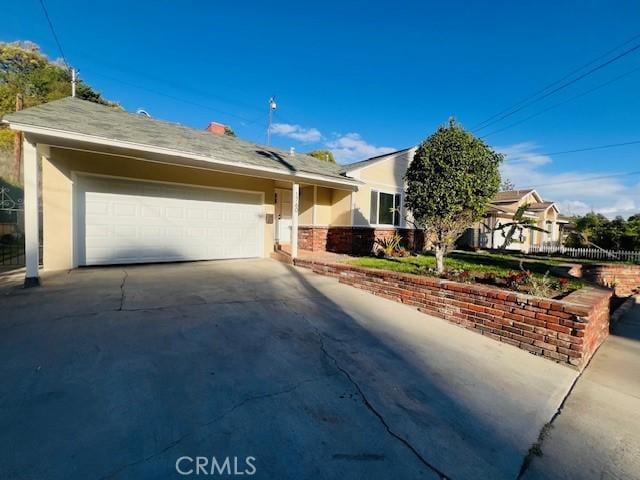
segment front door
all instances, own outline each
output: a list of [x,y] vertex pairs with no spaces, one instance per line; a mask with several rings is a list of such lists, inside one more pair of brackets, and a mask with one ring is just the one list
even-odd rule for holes
[[292,228],[292,190],[276,189],[275,192],[276,197],[275,202],[275,208],[277,221],[276,238],[279,244],[290,244]]

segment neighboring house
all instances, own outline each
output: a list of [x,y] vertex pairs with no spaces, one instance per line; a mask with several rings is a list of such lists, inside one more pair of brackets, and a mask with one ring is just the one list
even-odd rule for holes
[[518,228],[513,237],[512,243],[506,249],[527,252],[533,246],[557,245],[562,243],[564,227],[569,223],[568,219],[560,214],[557,206],[554,202],[546,201],[533,189],[517,190],[499,192],[490,204],[483,221],[468,229],[458,242],[459,246],[464,247],[493,249],[502,247],[509,227],[500,228],[513,221],[514,215],[519,208],[526,205],[523,218],[532,222],[532,225],[545,231],[538,231],[527,228]]

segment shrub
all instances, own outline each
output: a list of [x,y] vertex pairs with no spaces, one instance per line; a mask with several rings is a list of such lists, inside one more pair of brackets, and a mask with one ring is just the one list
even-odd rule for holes
[[400,244],[402,240],[402,236],[396,234],[389,238],[379,238],[375,240],[375,246],[377,255],[382,255],[386,257],[392,257],[400,248]]

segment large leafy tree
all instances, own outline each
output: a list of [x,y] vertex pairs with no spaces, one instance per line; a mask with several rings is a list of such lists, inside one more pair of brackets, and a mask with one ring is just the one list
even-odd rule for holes
[[[69,69],[57,62],[49,60],[40,50],[36,44],[29,42],[17,42],[13,43],[0,43],[0,115],[14,111],[16,94],[23,94],[25,108],[72,95],[71,94],[71,74]],[[106,105],[117,105],[103,98],[101,94],[79,80],[77,84],[77,97],[83,99]]]
[[[31,42],[24,42],[4,43],[0,42],[0,116],[15,110],[17,93],[22,95],[24,108],[30,107],[62,98],[71,95],[71,74],[68,68],[58,62],[49,60],[40,50],[38,46]],[[9,179],[15,176],[15,169],[13,165],[13,153],[15,133],[6,128],[0,127],[0,176]],[[77,97],[86,100],[119,108],[117,104],[105,100],[101,95],[79,79],[76,93]],[[20,180],[14,177],[15,182]]]
[[484,142],[462,128],[451,119],[448,124],[439,128],[419,146],[405,176],[407,185],[406,198],[406,207],[411,211],[415,224],[425,230],[433,244],[438,272],[443,272],[446,253],[463,231],[474,222],[481,219],[487,205],[497,192],[500,184],[499,166],[504,157],[490,148]]
[[573,233],[566,239],[565,245],[571,247],[590,247],[613,250],[635,250],[640,249],[640,214],[632,215],[625,221],[621,216],[610,220],[601,214],[591,212],[581,216],[574,217],[573,222],[575,229]]

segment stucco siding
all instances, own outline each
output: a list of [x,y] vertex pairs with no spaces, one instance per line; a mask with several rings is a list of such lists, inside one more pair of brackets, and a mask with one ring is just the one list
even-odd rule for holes
[[316,225],[326,226],[330,224],[332,219],[332,189],[323,187],[317,187],[316,208],[317,208],[316,217]]
[[[64,269],[73,267],[73,239],[72,212],[73,172],[81,172],[163,182],[178,183],[197,186],[216,187],[260,192],[264,193],[264,214],[274,214],[274,181],[260,178],[150,162],[123,157],[62,149],[52,148],[50,158],[43,161],[43,230],[44,244],[43,261],[45,269]],[[274,225],[265,223],[264,246],[264,253],[267,257],[273,249],[274,241]]]
[[332,196],[331,219],[330,224],[336,226],[351,226],[351,192],[342,190],[332,190]]
[[368,185],[361,185],[355,194],[354,217],[354,225],[359,226],[369,226],[371,202],[371,187]]
[[313,225],[313,215],[314,193],[314,185],[304,185],[300,187],[299,214],[299,225]]
[[[403,206],[404,204],[404,193],[405,187],[404,176],[409,165],[412,160],[415,153],[415,148],[397,155],[393,155],[367,166],[348,173],[366,184],[361,186],[355,194],[354,215],[354,225],[359,226],[370,226],[371,202],[371,189],[389,193],[401,193],[403,196]],[[402,226],[409,226],[403,221]]]

